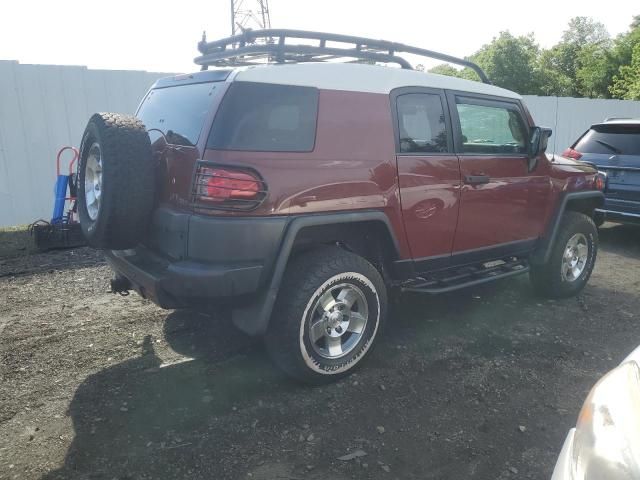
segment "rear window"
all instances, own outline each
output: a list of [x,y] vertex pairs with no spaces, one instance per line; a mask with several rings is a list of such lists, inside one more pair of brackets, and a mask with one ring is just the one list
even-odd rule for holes
[[206,146],[211,149],[280,152],[306,152],[314,149],[318,106],[318,90],[310,87],[289,86],[246,82],[237,82],[232,84],[224,98],[218,111]]
[[[197,84],[190,84],[151,90],[142,103],[136,116],[145,124],[147,130],[156,129],[162,131],[166,138],[168,143],[189,146],[194,146],[197,142],[205,120],[206,115],[210,107],[217,88],[216,83],[201,83]],[[150,138],[154,138],[152,131]]]
[[591,128],[576,144],[573,148],[581,153],[631,155],[640,155],[640,125],[599,125]]
[[448,151],[448,137],[446,129],[444,112],[440,96],[435,94],[410,93],[402,95],[397,98],[397,107],[400,153],[436,153]]

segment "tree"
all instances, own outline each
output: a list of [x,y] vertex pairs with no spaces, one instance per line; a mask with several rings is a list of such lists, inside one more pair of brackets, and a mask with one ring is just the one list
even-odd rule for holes
[[[609,90],[614,98],[629,98],[629,85],[633,86],[634,62],[638,56],[636,50],[640,43],[640,15],[634,17],[630,31],[620,35],[615,39],[611,54],[615,63],[615,69],[614,74],[611,79]],[[636,62],[635,67],[637,72],[638,65]]]
[[581,96],[609,96],[607,88],[615,69],[608,64],[605,53],[611,44],[611,39],[603,24],[587,17],[574,17],[569,21],[568,28],[564,31],[560,42],[549,50],[543,59],[542,68],[547,74],[555,70],[556,86],[560,87],[560,91],[554,92],[544,92],[558,95]]
[[591,44],[605,44],[610,42],[610,37],[608,32],[603,24],[588,17],[578,16],[570,19],[567,30],[563,32],[561,43],[578,47]]
[[558,65],[557,56],[553,50],[543,50],[538,60],[538,69],[540,77],[540,94],[548,96],[569,96],[573,95],[575,90],[574,83],[571,79]]
[[[620,35],[615,39],[612,50],[612,53],[621,66],[631,63],[634,46],[640,43],[640,25],[634,26],[634,24],[638,22],[634,21],[629,31]],[[640,16],[636,16],[636,20],[640,21]]]
[[580,96],[592,98],[611,98],[609,86],[619,67],[619,63],[610,48],[604,48],[600,45],[594,44],[590,44],[585,46],[578,52],[577,63],[579,67],[576,72],[576,88]]
[[470,58],[480,66],[495,85],[525,94],[538,94],[540,90],[540,76],[537,67],[537,60],[539,53],[539,48],[534,39],[533,34],[525,36],[515,37],[508,32],[500,32],[499,36],[494,38],[491,43],[485,45]]
[[[510,32],[500,32],[499,37],[494,37],[491,43],[485,45],[469,58],[483,69],[493,84],[524,94],[540,94],[540,76],[537,70],[537,58],[539,54],[539,49],[532,34],[515,38]],[[458,69],[446,64],[440,64],[430,69],[429,72],[472,80],[478,80],[477,74],[470,68]]]
[[462,78],[462,71],[448,64],[440,64],[428,70],[430,74],[431,73],[455,77]]
[[640,42],[633,47],[632,58],[630,65],[624,65],[620,67],[618,75],[614,76],[611,88],[611,93],[617,98],[632,100],[640,100]]
[[[489,43],[483,46],[469,58],[480,65],[494,84],[525,94],[532,94],[600,98],[637,98],[637,80],[639,68],[636,49],[640,42],[640,15],[635,15],[628,32],[621,34],[612,40],[603,24],[587,17],[575,17],[571,19],[558,44],[547,50],[540,50],[532,34],[526,36],[516,37],[508,32],[502,32]],[[476,80],[478,75],[468,68],[460,69],[443,64],[432,68],[429,72]]]

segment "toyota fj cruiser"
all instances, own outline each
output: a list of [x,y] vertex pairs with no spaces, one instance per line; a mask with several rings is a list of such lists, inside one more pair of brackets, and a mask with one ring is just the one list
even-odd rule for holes
[[[519,94],[490,85],[481,69],[468,61],[396,43],[329,34],[267,29],[200,45],[202,72],[160,79],[148,92],[134,117],[115,114],[96,114],[90,119],[82,140],[79,173],[79,214],[85,236],[92,246],[103,249],[115,274],[111,289],[122,292],[132,289],[164,308],[230,309],[234,325],[252,335],[263,335],[274,362],[295,378],[314,383],[329,381],[350,373],[368,354],[384,323],[390,289],[435,294],[528,272],[535,289],[544,296],[563,297],[578,294],[590,277],[598,250],[598,234],[591,216],[603,204],[602,179],[594,169],[569,160],[551,161],[544,154],[550,131],[536,126]],[[483,83],[414,71],[402,56],[403,52],[461,64],[477,71]],[[338,57],[364,60],[366,64],[330,62]],[[291,44],[291,38],[304,38],[308,44]],[[374,64],[398,63],[402,69]]]

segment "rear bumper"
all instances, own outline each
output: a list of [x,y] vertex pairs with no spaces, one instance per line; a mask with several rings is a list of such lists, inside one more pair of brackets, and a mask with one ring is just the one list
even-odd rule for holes
[[143,297],[151,300],[163,308],[178,308],[192,306],[196,304],[227,303],[228,298],[251,293],[258,289],[264,265],[210,265],[189,261],[170,262],[145,247],[140,247],[134,250],[106,252],[107,262],[115,272],[129,280],[133,288]]
[[114,271],[128,280],[139,294],[164,308],[174,308],[231,304],[256,292],[265,284],[278,253],[286,225],[286,217],[263,218],[259,217],[238,219],[230,218],[214,218],[177,212],[161,208],[155,212],[151,231],[147,244],[128,250],[106,252],[106,260]]
[[640,202],[636,201],[610,198],[605,198],[605,204],[595,211],[604,214],[606,220],[609,221],[621,223],[640,223]]

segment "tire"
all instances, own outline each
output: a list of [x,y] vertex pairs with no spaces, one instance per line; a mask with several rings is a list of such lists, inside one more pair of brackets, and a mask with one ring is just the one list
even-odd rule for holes
[[601,212],[595,212],[593,219],[594,223],[597,228],[600,228],[605,222],[606,221],[605,214]]
[[[338,380],[354,371],[370,351],[384,322],[387,306],[386,288],[378,270],[362,257],[335,247],[327,247],[299,255],[287,267],[265,339],[267,350],[274,363],[295,379],[310,384],[323,384]],[[310,329],[315,323],[322,328]],[[326,301],[326,309],[319,305]],[[312,334],[317,341],[312,342]]]
[[[593,220],[587,215],[576,212],[569,211],[564,214],[549,260],[544,264],[531,266],[530,278],[537,293],[548,298],[564,298],[576,295],[583,289],[590,277],[596,261],[598,246],[598,232]],[[569,254],[569,247],[573,256],[564,262],[565,254]],[[575,268],[569,268],[574,264]],[[576,258],[580,259],[576,263]]]
[[142,240],[147,229],[155,200],[155,172],[153,164],[150,141],[144,125],[135,117],[111,113],[96,113],[90,119],[83,134],[78,172],[78,213],[83,233],[89,245],[96,248],[115,249],[133,248]]

